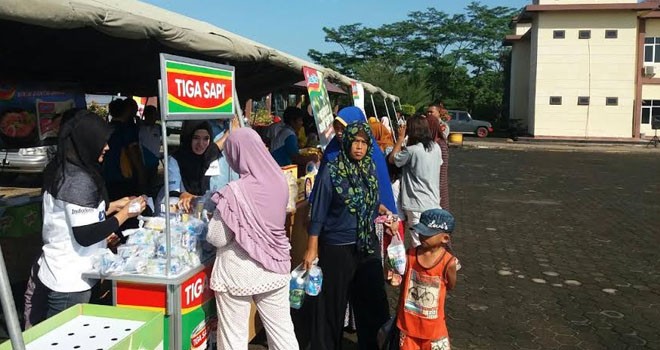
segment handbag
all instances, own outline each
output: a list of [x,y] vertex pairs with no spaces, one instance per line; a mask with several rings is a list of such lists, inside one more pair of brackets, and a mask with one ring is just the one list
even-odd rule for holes
[[377,336],[377,345],[380,350],[399,350],[400,336],[400,331],[396,325],[397,321],[396,315],[390,318],[379,330]]

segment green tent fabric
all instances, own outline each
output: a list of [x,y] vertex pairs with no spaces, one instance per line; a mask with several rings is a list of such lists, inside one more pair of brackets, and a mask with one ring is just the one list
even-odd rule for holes
[[[0,3],[0,29],[3,39],[0,43],[0,75],[5,79],[20,81],[47,81],[80,84],[87,92],[156,95],[159,72],[158,53],[162,52],[233,65],[236,69],[238,93],[240,98],[257,97],[281,87],[289,86],[301,80],[303,66],[313,67],[325,73],[326,77],[343,84],[350,85],[351,78],[209,24],[145,3],[129,0],[5,0]],[[399,99],[365,82],[365,91],[393,100]]]

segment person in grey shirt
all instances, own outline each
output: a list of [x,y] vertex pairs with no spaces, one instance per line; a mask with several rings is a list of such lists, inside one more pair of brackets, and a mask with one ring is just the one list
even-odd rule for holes
[[[419,236],[410,228],[418,223],[422,212],[429,209],[437,208],[440,201],[440,168],[442,164],[441,148],[433,139],[426,119],[419,116],[414,116],[408,120],[407,125],[399,126],[397,142],[393,150],[388,157],[389,162],[402,169],[401,188],[400,194],[401,206],[406,216],[406,222],[415,247],[420,245]],[[407,146],[403,146],[407,135]]]

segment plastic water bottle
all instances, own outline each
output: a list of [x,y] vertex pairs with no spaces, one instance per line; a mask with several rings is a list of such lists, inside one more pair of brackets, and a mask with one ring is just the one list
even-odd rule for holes
[[322,286],[323,276],[321,268],[315,265],[310,268],[308,279],[306,285],[306,293],[311,296],[317,296],[320,294]]
[[305,281],[304,274],[298,275],[295,270],[292,274],[290,282],[290,307],[296,309],[300,309],[303,303],[305,294]]

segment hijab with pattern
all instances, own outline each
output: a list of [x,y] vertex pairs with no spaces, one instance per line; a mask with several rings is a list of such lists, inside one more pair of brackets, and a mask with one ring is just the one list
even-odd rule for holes
[[[374,147],[372,155],[373,160],[376,165],[376,169],[379,186],[378,185],[381,204],[385,205],[392,213],[397,214],[397,208],[390,180],[388,166],[383,153],[379,147]],[[335,119],[341,122],[344,126],[356,122],[368,122],[365,116],[360,108],[354,106],[350,106],[341,109]],[[341,143],[335,135],[324,151],[319,168],[319,171],[328,164],[327,163],[336,159],[341,151]],[[313,196],[314,189],[308,199],[311,204]],[[375,145],[377,144],[376,140],[372,137],[372,144]]]
[[[101,165],[98,160],[111,135],[112,129],[98,114],[85,110],[79,110],[72,116],[68,112],[59,132],[57,153],[54,159],[49,163],[44,172],[44,183],[43,190],[48,192],[55,198],[63,201],[81,206],[95,208],[103,201],[108,205],[108,196],[101,170]],[[90,179],[96,188],[87,188],[86,184],[90,184]]]
[[342,147],[338,157],[327,164],[328,169],[334,188],[348,208],[350,213],[357,218],[357,247],[360,252],[370,254],[374,252],[377,241],[373,222],[374,214],[380,204],[379,197],[378,181],[376,171],[376,167],[372,156],[374,149],[373,143],[368,142],[368,149],[364,158],[358,161],[351,158],[350,153],[352,144],[361,133],[369,139],[373,138],[368,123],[356,122],[347,125],[342,138]]

